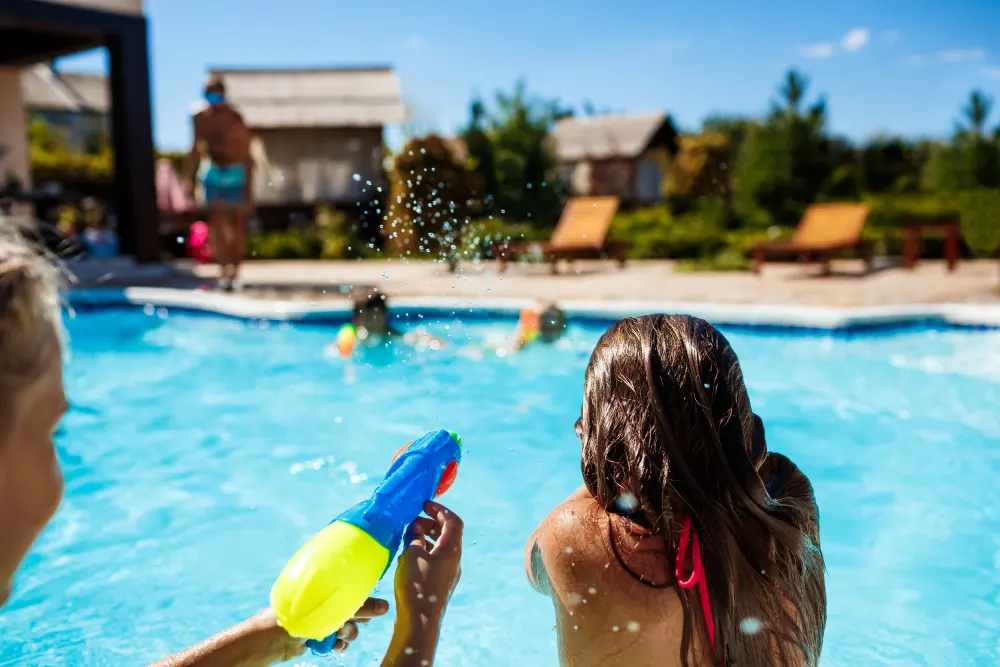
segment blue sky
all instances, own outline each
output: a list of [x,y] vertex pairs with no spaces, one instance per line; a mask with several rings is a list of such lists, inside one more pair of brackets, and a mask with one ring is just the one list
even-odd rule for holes
[[[187,114],[210,66],[318,66],[390,64],[395,67],[417,128],[452,133],[466,120],[470,97],[477,93],[487,97],[525,77],[532,92],[576,106],[588,99],[598,108],[629,112],[669,111],[683,128],[695,129],[702,118],[712,114],[757,114],[765,111],[785,70],[794,65],[810,77],[812,94],[826,94],[832,130],[860,140],[881,132],[928,136],[948,135],[970,90],[977,87],[1000,100],[1000,0],[842,0],[838,2],[756,0],[669,2],[665,0],[479,1],[438,0],[426,3],[392,1],[371,4],[354,0],[146,0],[150,23],[155,136],[160,148],[185,148],[191,134]],[[65,59],[59,66],[76,71],[101,71],[106,60],[101,52]],[[1000,125],[1000,104],[991,121]]]

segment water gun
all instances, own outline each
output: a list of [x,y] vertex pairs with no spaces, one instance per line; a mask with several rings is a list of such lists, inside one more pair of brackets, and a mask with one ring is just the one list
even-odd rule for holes
[[294,637],[321,642],[335,634],[363,604],[384,574],[398,549],[407,526],[421,513],[424,503],[445,493],[455,481],[461,456],[461,437],[440,429],[407,444],[397,452],[384,479],[369,498],[336,517],[329,525],[310,539],[289,561],[272,587],[270,598],[279,625]]
[[532,308],[526,308],[520,313],[515,334],[515,342],[518,348],[522,348],[535,341],[538,337],[540,332],[541,316],[539,312]]
[[357,332],[355,327],[351,324],[345,324],[339,329],[336,339],[336,346],[342,358],[346,359],[350,358],[357,343]]

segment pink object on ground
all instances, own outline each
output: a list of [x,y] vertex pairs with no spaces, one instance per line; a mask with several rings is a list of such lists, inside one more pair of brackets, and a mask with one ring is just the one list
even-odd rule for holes
[[199,263],[206,263],[212,260],[212,250],[209,244],[209,228],[207,224],[201,220],[192,224],[189,231],[188,240],[188,254]]

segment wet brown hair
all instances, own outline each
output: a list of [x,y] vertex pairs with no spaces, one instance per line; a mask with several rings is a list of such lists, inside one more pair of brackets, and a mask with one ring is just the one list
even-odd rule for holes
[[[803,474],[785,457],[767,453],[763,422],[753,413],[737,357],[723,335],[705,320],[681,315],[653,315],[619,321],[603,335],[593,353],[586,373],[583,408],[576,429],[582,444],[582,468],[585,485],[608,512],[621,513],[623,496],[631,519],[666,538],[672,572],[679,530],[676,515],[689,515],[700,542],[716,629],[716,665],[724,658],[727,667],[751,667],[818,663],[827,616],[823,564],[819,543],[818,516],[811,486]],[[692,616],[708,644],[696,590],[678,590],[685,610],[680,663],[687,667],[692,639]]]
[[356,288],[350,293],[350,297],[352,304],[352,324],[357,327],[363,326],[364,320],[363,314],[367,311],[387,311],[386,296],[376,287],[368,288]]
[[541,310],[539,318],[540,322],[539,331],[539,340],[548,343],[554,342],[560,338],[566,330],[567,322],[564,312],[553,303],[547,303]]

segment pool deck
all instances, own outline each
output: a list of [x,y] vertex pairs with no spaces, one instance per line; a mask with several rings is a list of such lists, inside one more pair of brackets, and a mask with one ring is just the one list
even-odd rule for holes
[[775,264],[767,266],[761,276],[741,272],[695,273],[677,272],[675,263],[661,261],[631,262],[624,270],[605,262],[580,262],[552,276],[543,265],[515,265],[501,275],[493,262],[463,264],[455,275],[438,263],[391,261],[300,261],[250,262],[244,266],[245,292],[231,296],[206,288],[216,274],[216,267],[180,263],[166,269],[88,267],[72,300],[77,304],[124,301],[137,304],[209,311],[240,317],[275,319],[335,319],[347,317],[348,305],[343,293],[353,285],[377,285],[391,296],[393,307],[449,313],[476,310],[510,314],[542,297],[558,302],[572,316],[606,318],[657,311],[687,311],[720,323],[833,329],[926,322],[939,322],[970,326],[1000,326],[1000,268],[996,261],[964,262],[950,275],[941,262],[926,261],[911,272],[889,266],[865,276],[854,262],[835,263],[832,275],[820,276],[814,266]]

